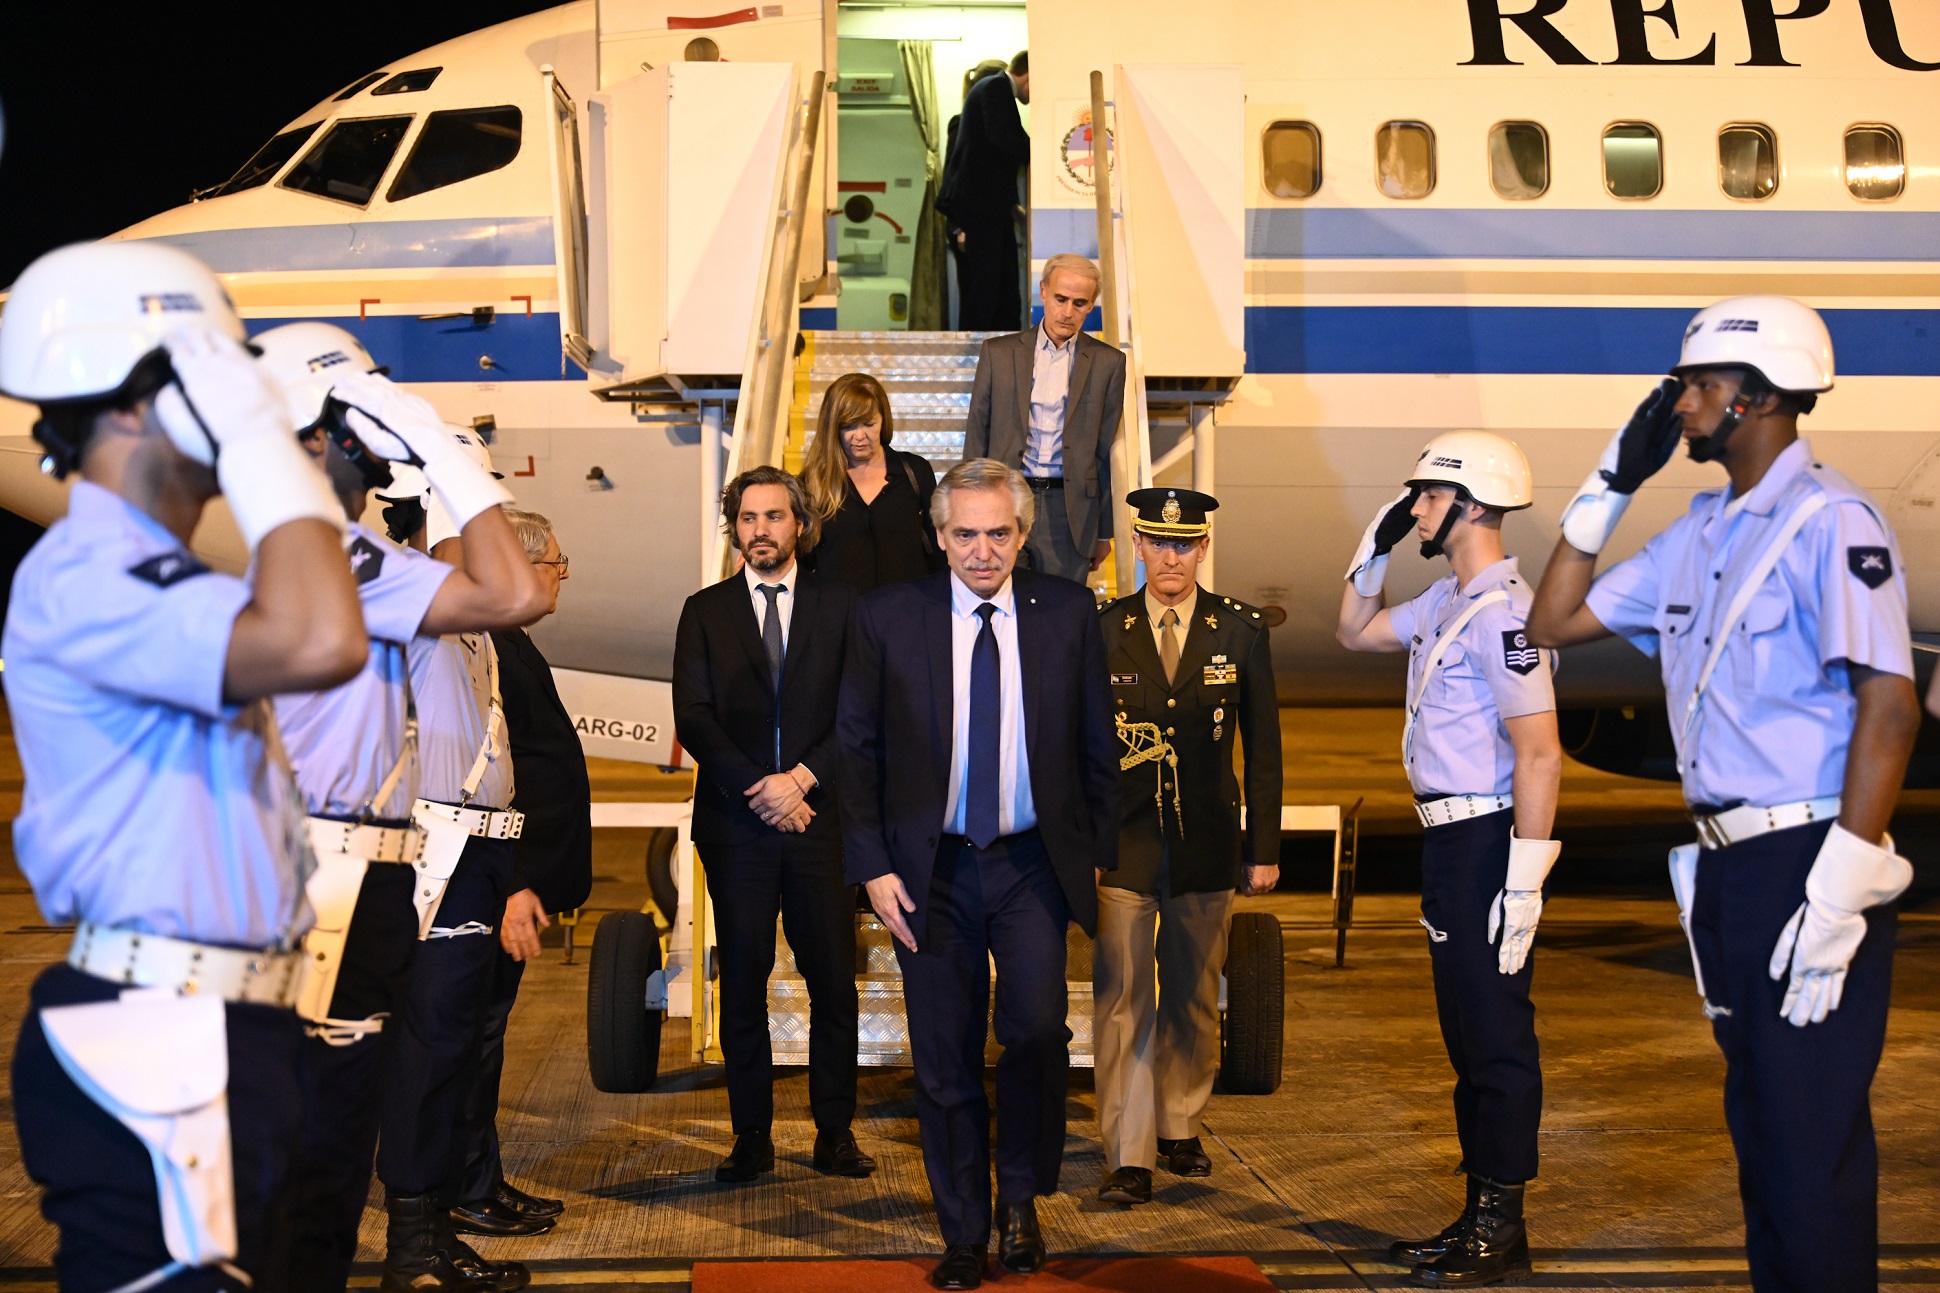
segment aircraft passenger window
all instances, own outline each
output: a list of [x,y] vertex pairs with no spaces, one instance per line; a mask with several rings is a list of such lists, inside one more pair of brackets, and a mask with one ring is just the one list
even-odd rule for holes
[[1390,121],[1378,129],[1376,139],[1377,182],[1381,192],[1392,198],[1415,199],[1426,197],[1435,187],[1435,156],[1433,131],[1423,123],[1407,121]]
[[1318,128],[1309,122],[1282,120],[1267,125],[1262,137],[1263,185],[1274,197],[1302,199],[1312,196],[1321,184],[1321,137]]
[[405,116],[340,120],[305,155],[281,182],[284,187],[361,206],[367,206],[413,118]]
[[513,105],[488,108],[432,112],[386,196],[394,202],[500,169],[512,162],[519,152],[521,137],[521,111]]
[[310,137],[317,130],[317,122],[279,134],[267,143],[253,155],[237,173],[219,187],[209,196],[221,196],[257,187],[268,182]]
[[1607,127],[1603,135],[1604,182],[1608,192],[1619,199],[1647,199],[1657,195],[1663,184],[1661,137],[1655,127],[1641,122],[1620,122]]
[[1540,197],[1549,186],[1549,162],[1547,133],[1538,123],[1527,121],[1505,121],[1492,126],[1489,137],[1490,183],[1498,196],[1510,200],[1530,200]]
[[401,72],[370,91],[375,96],[417,92],[428,89],[442,70],[441,66]]
[[1905,170],[1901,137],[1893,127],[1878,124],[1854,125],[1845,132],[1845,182],[1853,197],[1866,201],[1887,201],[1898,197],[1905,188]]
[[1721,187],[1728,197],[1743,200],[1761,200],[1771,197],[1778,185],[1775,133],[1769,127],[1755,124],[1735,124],[1724,127],[1719,136],[1719,173]]
[[385,74],[381,71],[367,75],[355,81],[334,97],[334,101],[340,102],[346,101],[383,78]]

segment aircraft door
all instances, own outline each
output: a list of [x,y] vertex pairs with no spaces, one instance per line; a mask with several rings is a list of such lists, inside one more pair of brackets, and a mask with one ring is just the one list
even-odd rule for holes
[[587,340],[588,254],[587,210],[579,142],[577,113],[573,100],[550,65],[542,67],[549,115],[547,136],[552,186],[552,212],[561,340],[564,353],[586,369],[592,366],[592,349]]

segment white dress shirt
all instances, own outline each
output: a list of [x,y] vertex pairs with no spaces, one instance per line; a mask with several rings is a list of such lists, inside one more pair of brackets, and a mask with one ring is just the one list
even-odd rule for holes
[[[998,608],[991,621],[1000,660],[1001,724],[999,806],[999,834],[1009,835],[1032,829],[1037,823],[1030,781],[1013,581],[1009,578],[989,601]],[[983,622],[976,609],[985,601],[963,584],[953,570],[950,577],[952,616],[953,737],[944,831],[960,835],[966,833],[966,773],[969,754],[972,653]]]
[[1070,382],[1077,343],[1076,333],[1061,345],[1053,343],[1040,324],[1034,349],[1029,435],[1022,461],[1022,470],[1026,476],[1059,477],[1064,474],[1062,433],[1067,409]]
[[750,564],[744,563],[743,570],[754,610],[757,629],[764,630],[769,599],[759,590],[763,583],[785,583],[787,589],[776,596],[774,604],[780,618],[782,644],[785,655],[789,638],[795,589],[796,563],[791,561],[788,568],[765,580]]

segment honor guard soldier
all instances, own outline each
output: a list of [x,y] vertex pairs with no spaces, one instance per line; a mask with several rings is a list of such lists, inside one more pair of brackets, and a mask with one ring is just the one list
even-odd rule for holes
[[[306,447],[321,460],[349,523],[346,548],[371,640],[367,663],[355,679],[330,691],[278,697],[277,715],[308,813],[318,865],[306,885],[317,922],[305,939],[305,975],[296,1009],[307,1021],[303,1060],[304,1123],[281,1288],[327,1292],[344,1289],[355,1253],[377,1140],[382,1034],[386,1018],[402,1016],[420,931],[413,899],[425,839],[411,817],[419,786],[415,705],[407,665],[407,643],[445,633],[514,626],[544,609],[540,583],[498,506],[506,491],[464,452],[429,406],[396,394],[357,339],[334,325],[303,321],[267,331],[255,340]],[[452,1233],[444,1209],[427,1205],[393,1228],[383,1286],[416,1289],[498,1289],[524,1284],[522,1265],[487,1263]],[[393,484],[392,460],[421,468],[453,515],[468,515],[464,570],[393,543],[360,523],[372,490]],[[362,434],[351,426],[352,409],[388,401],[385,432],[360,417]]]
[[[1614,438],[1568,509],[1528,625],[1532,640],[1562,647],[1619,634],[1660,661],[1684,792],[1699,839],[1672,852],[1670,869],[1707,1014],[1728,1064],[1724,1106],[1739,1161],[1749,1266],[1754,1289],[1845,1293],[1877,1287],[1877,1159],[1868,1096],[1886,1031],[1897,898],[1912,878],[1886,831],[1918,725],[1903,568],[1893,535],[1875,501],[1841,474],[1817,462],[1796,423],[1834,383],[1832,342],[1817,312],[1786,297],[1729,298],[1698,313],[1687,327],[1678,364]],[[1670,459],[1681,435],[1692,460],[1722,464],[1728,485],[1696,494],[1687,512],[1592,583],[1596,560],[1637,488]]]
[[[68,959],[37,978],[13,1059],[12,1107],[27,1172],[43,1188],[42,1211],[61,1231],[55,1263],[63,1289],[265,1288],[271,1236],[286,1201],[300,1113],[295,945],[310,921],[303,881],[311,863],[298,799],[267,700],[273,694],[335,686],[358,672],[367,648],[354,585],[340,545],[344,514],[297,440],[279,399],[241,343],[244,328],[212,273],[185,253],[146,241],[64,247],[37,260],[15,283],[0,330],[0,391],[41,408],[34,432],[55,477],[77,474],[66,511],[18,566],[4,638],[5,686],[26,784],[14,831],[15,853],[48,922],[78,926]],[[210,570],[187,546],[208,501],[225,494],[255,565],[251,582]]]
[[[1099,1189],[1100,1200],[1131,1205],[1151,1200],[1153,1167],[1160,1158],[1179,1177],[1206,1177],[1212,1166],[1198,1139],[1217,1068],[1219,985],[1234,894],[1269,892],[1277,882],[1282,775],[1277,703],[1267,626],[1260,610],[1200,588],[1195,579],[1209,548],[1213,496],[1189,490],[1150,488],[1129,493],[1136,550],[1146,572],[1146,585],[1101,610],[1117,733],[1123,745],[1119,869],[1101,874],[1094,982],[1098,1110],[1109,1172]],[[1244,829],[1233,754],[1243,745],[1248,816]]]
[[[1434,1238],[1392,1244],[1389,1260],[1412,1267],[1411,1282],[1426,1287],[1471,1287],[1521,1279],[1532,1272],[1523,1216],[1525,1183],[1537,1174],[1542,1082],[1531,992],[1531,945],[1542,907],[1542,887],[1561,847],[1550,836],[1562,767],[1549,654],[1531,646],[1524,628],[1533,592],[1501,544],[1502,519],[1533,502],[1531,472],[1519,447],[1499,435],[1465,430],[1440,435],[1425,447],[1401,496],[1384,506],[1367,528],[1347,575],[1337,636],[1350,650],[1410,653],[1403,755],[1424,829],[1421,922],[1427,932],[1439,1022],[1455,1077],[1454,1106],[1468,1196],[1462,1215]],[[1446,555],[1453,570],[1409,602],[1387,608],[1383,590],[1389,551],[1415,529],[1425,558]]]

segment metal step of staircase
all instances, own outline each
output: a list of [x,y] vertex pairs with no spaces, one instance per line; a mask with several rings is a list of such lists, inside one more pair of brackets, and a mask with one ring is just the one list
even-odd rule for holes
[[812,333],[813,357],[809,378],[805,423],[811,436],[819,416],[822,397],[831,382],[849,372],[867,372],[881,381],[889,395],[894,424],[894,447],[926,456],[940,473],[961,459],[964,420],[970,401],[978,354],[983,342],[998,333],[978,332],[865,332],[819,331]]

